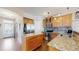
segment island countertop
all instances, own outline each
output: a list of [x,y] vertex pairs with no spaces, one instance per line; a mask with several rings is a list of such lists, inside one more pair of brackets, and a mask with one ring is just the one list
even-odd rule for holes
[[73,37],[71,37],[71,38],[66,35],[62,36],[58,35],[58,36],[50,41],[47,45],[53,48],[55,48],[61,51],[78,51],[79,49],[76,43],[73,39]]
[[28,34],[24,34],[24,38],[29,37],[30,37],[34,36],[39,35],[44,33],[32,33]]

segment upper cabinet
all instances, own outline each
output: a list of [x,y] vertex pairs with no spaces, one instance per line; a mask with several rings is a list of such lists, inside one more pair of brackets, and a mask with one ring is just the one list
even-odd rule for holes
[[43,21],[43,26],[45,27],[49,24],[51,24],[51,27],[71,27],[72,21],[72,14],[68,14],[66,15],[55,17],[45,18]]
[[53,22],[53,27],[63,27],[61,26],[66,27],[70,27],[72,23],[72,14],[67,14],[69,15],[58,16],[60,17],[54,17],[53,21],[52,24]]
[[69,15],[62,16],[63,22],[63,26],[70,27],[72,23],[72,14],[67,14]]
[[24,17],[23,22],[24,20],[24,24],[33,24],[33,20],[29,18]]
[[54,18],[51,16],[52,17],[48,17],[44,19],[43,20],[43,27],[52,27],[52,22]]
[[54,28],[55,27],[61,27],[62,25],[62,17],[55,17],[52,22]]
[[46,27],[47,25],[47,24],[51,23],[51,27],[63,27],[61,26],[66,27],[70,27],[72,23],[72,14],[68,14],[66,15],[55,17],[45,18],[43,21],[43,26]]

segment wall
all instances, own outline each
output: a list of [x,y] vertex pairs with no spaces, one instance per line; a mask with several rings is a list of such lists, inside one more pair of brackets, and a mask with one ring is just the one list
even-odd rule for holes
[[75,13],[73,13],[73,15],[72,26],[73,31],[79,32],[79,19],[75,19]]
[[0,38],[2,38],[2,27],[1,24],[2,26],[2,21],[0,17]]
[[23,35],[23,17],[18,16],[15,21],[15,37],[19,43],[22,43]]
[[34,21],[34,23],[35,33],[39,33],[43,31],[44,30],[43,25],[43,18],[40,16],[35,16]]
[[32,15],[28,13],[24,13],[23,16],[24,17],[32,19],[36,19],[35,18],[34,16],[36,15]]

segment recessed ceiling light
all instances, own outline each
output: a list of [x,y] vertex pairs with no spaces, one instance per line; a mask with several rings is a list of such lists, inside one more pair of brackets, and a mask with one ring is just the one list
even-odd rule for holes
[[56,20],[56,16],[54,19]]

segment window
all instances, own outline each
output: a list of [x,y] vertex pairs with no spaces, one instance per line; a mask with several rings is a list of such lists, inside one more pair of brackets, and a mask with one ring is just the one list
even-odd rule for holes
[[14,26],[13,21],[9,20],[3,20],[3,36],[6,37],[10,37],[14,36]]
[[32,24],[24,24],[24,33],[33,33],[34,31],[34,25]]

